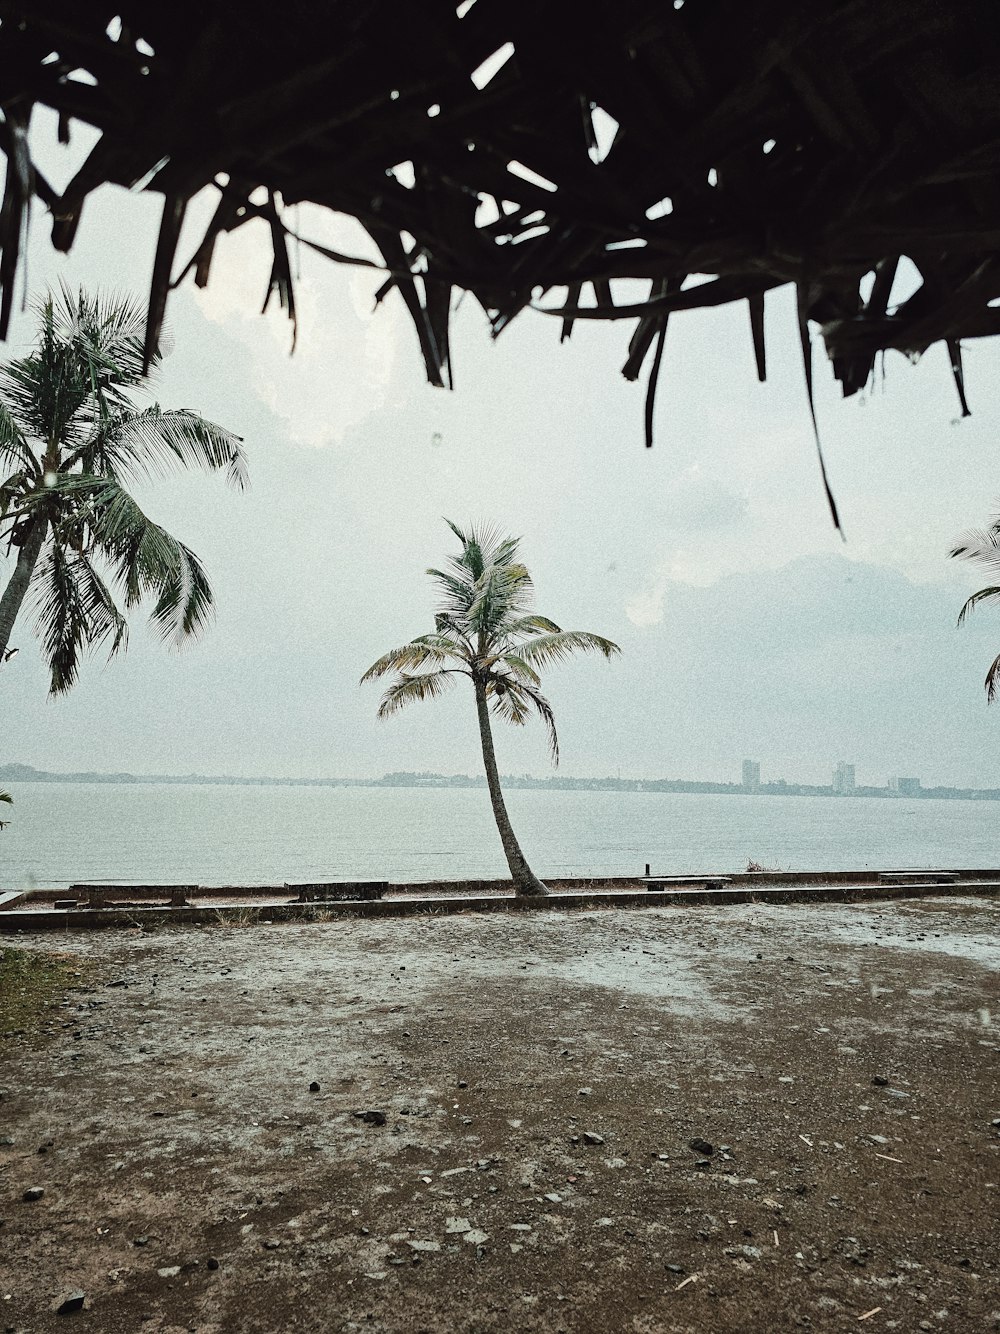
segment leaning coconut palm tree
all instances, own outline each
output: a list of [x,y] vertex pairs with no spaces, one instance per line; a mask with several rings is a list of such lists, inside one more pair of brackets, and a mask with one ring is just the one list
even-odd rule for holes
[[[951,557],[967,559],[984,567],[995,576],[1000,575],[1000,517],[986,530],[973,530],[963,536],[959,543],[949,553]],[[1000,585],[983,588],[971,595],[964,604],[958,616],[958,626],[962,625],[967,616],[982,602],[1000,601]],[[992,703],[1000,685],[1000,655],[992,663],[985,677],[985,686],[988,703]]]
[[493,744],[489,711],[512,724],[523,725],[534,711],[546,725],[553,762],[558,764],[558,740],[551,706],[541,692],[539,669],[581,651],[596,651],[609,658],[620,651],[614,642],[589,632],[561,630],[553,621],[530,611],[533,589],[530,573],[517,558],[519,539],[501,537],[493,528],[470,528],[467,533],[445,520],[463,546],[460,555],[449,559],[447,571],[428,569],[443,595],[435,616],[435,633],[419,637],[383,656],[364,673],[361,683],[396,673],[380,704],[378,716],[385,719],[412,701],[437,697],[463,675],[471,681],[476,703],[484,764],[493,810],[517,896],[545,895],[548,891],[531,870],[513,832],[502,793]]
[[126,488],[176,465],[222,470],[237,488],[246,485],[245,461],[240,438],[190,411],[136,406],[132,394],[143,378],[143,308],[125,298],[92,298],[63,288],[59,300],[48,297],[39,305],[40,329],[33,352],[0,368],[0,540],[17,553],[15,567],[0,597],[0,664],[8,658],[11,629],[30,591],[37,608],[37,628],[50,668],[52,693],[67,691],[77,678],[82,650],[109,641],[112,655],[126,644],[127,625],[112,588],[127,611],[148,595],[153,596],[152,621],[163,636],[177,641],[205,627],[213,599],[206,573],[193,551],[148,518]]

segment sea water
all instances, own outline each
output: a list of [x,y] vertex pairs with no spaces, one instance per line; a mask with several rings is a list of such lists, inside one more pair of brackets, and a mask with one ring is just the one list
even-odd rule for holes
[[[11,825],[0,833],[0,888],[61,887],[75,881],[224,884],[262,884],[357,878],[402,881],[506,876],[506,867],[486,790],[462,789],[146,784],[13,783],[14,805],[3,810]],[[506,795],[512,822],[531,865],[543,877],[642,875],[646,863],[661,874],[744,870],[748,859],[780,870],[998,866],[1000,857],[996,803],[988,801],[841,798],[539,790],[512,790]]]

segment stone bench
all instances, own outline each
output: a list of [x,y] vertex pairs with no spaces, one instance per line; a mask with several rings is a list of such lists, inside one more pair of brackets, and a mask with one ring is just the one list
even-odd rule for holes
[[380,900],[388,889],[389,882],[379,881],[362,881],[358,882],[337,882],[294,884],[285,883],[285,891],[294,892],[297,896],[292,902],[303,903],[327,903],[351,901],[369,901]]
[[154,905],[178,908],[189,906],[188,898],[198,891],[198,885],[160,885],[74,884],[69,886],[69,895],[75,895],[79,898],[86,897],[88,909],[102,909],[121,906],[137,906],[135,896],[141,896],[143,907],[150,898],[159,901]]

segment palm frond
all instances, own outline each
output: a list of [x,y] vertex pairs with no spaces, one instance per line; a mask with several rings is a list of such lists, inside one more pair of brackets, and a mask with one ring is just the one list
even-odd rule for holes
[[23,436],[37,441],[37,451],[40,456],[49,442],[81,438],[84,431],[77,419],[90,389],[68,349],[44,331],[35,349],[27,356],[8,363],[0,371],[0,398],[17,422]]
[[15,416],[6,403],[0,401],[0,468],[13,467],[22,470],[31,468],[35,462],[33,453]]
[[32,591],[37,613],[37,629],[42,641],[50,672],[50,694],[60,694],[68,690],[78,677],[81,656],[84,650],[113,636],[112,655],[124,644],[126,635],[125,621],[107,590],[86,557],[53,540],[43,555],[32,581]]
[[984,681],[987,695],[987,703],[992,704],[995,698],[997,691],[1000,686],[1000,655],[991,664]]
[[412,642],[434,648],[463,661],[467,661],[470,647],[466,640],[458,633],[447,633],[437,628],[435,633],[415,637]]
[[444,517],[444,521],[451,530],[458,538],[461,543],[465,546],[468,540],[466,536],[458,526],[452,521]]
[[31,482],[24,472],[17,472],[9,475],[0,485],[0,523],[10,515],[12,521],[20,516],[31,496]]
[[454,685],[454,673],[447,670],[413,675],[403,675],[389,686],[382,699],[377,714],[380,719],[384,719],[397,712],[409,703],[438,697]]
[[42,306],[49,308],[56,335],[76,347],[92,389],[96,393],[103,390],[120,402],[128,402],[117,393],[122,388],[138,385],[143,378],[143,359],[146,313],[143,304],[122,292],[90,295],[80,288],[75,294],[65,281],[60,281],[59,298],[48,297]]
[[980,602],[1000,599],[1000,587],[993,586],[984,588],[971,595],[960,610],[956,625],[961,626],[967,617]]
[[[988,530],[973,530],[965,534],[959,542],[949,553],[952,558],[963,558],[985,567],[993,574],[1000,572],[1000,516],[998,516]],[[972,594],[961,607],[956,623],[960,626],[980,603],[1000,600],[1000,586],[992,585],[981,589]],[[988,704],[992,703],[1000,686],[1000,656],[991,665],[985,677],[985,686]]]
[[465,660],[460,648],[456,646],[427,642],[438,637],[424,636],[390,651],[369,667],[359,680],[361,684],[381,677],[393,671],[405,672],[418,670],[430,664],[439,665],[456,659]]
[[166,578],[160,582],[160,594],[152,610],[150,618],[163,639],[179,646],[184,639],[198,636],[207,628],[213,613],[213,595],[206,571],[195,553],[185,545],[171,538],[175,551],[174,563]]
[[523,564],[488,566],[477,581],[474,598],[468,612],[469,624],[474,631],[492,638],[502,635],[507,622],[524,612],[530,604],[533,588],[531,576]]
[[112,415],[93,438],[78,448],[69,463],[81,461],[87,471],[104,471],[91,465],[91,456],[98,456],[108,471],[131,480],[163,475],[175,466],[225,472],[230,483],[242,491],[248,483],[246,458],[241,438],[187,409],[165,411],[155,405],[143,410],[132,410]]
[[559,745],[553,710],[548,700],[537,690],[527,684],[523,684],[518,688],[530,702],[546,727],[550,754],[554,767],[559,765]]
[[473,580],[478,580],[482,575],[486,567],[486,563],[483,547],[479,538],[474,529],[470,529],[469,535],[466,537],[460,557],[449,557],[449,564],[460,572],[467,571]]
[[109,659],[127,647],[128,635],[127,623],[106,585],[85,554],[77,554],[74,559],[74,570],[83,603],[90,621],[89,644],[96,645],[111,637],[111,645],[108,652]]
[[557,633],[542,635],[519,646],[519,654],[526,662],[543,667],[563,661],[577,652],[598,652],[608,659],[620,652],[619,646],[612,641],[592,633],[579,631],[562,631]]
[[523,726],[528,720],[530,716],[530,710],[520,691],[514,686],[498,689],[495,682],[493,690],[487,688],[493,712],[505,721],[514,725]]
[[539,614],[529,614],[512,620],[505,628],[508,638],[514,640],[529,634],[554,633],[561,633],[561,627],[550,619]]
[[79,534],[84,530],[109,562],[116,579],[124,589],[126,607],[134,606],[148,593],[157,597],[150,618],[162,637],[178,644],[183,638],[199,634],[210,621],[213,598],[208,578],[195,553],[150,519],[115,479],[78,476],[59,479],[58,490],[76,498],[78,506],[71,519]]
[[526,681],[530,684],[537,686],[541,684],[541,679],[537,672],[517,654],[507,652],[498,655],[487,665],[505,668],[508,674],[518,681]]
[[453,639],[460,647],[462,654],[466,659],[471,661],[474,651],[467,631],[468,627],[461,622],[458,617],[450,613],[439,611],[435,614],[435,629],[438,634]]
[[511,563],[521,539],[502,536],[498,528],[490,524],[472,524],[465,533],[449,519],[444,520],[462,543],[462,552],[457,556],[449,556],[448,563],[459,577],[470,576],[473,581],[479,580],[488,568],[504,566]]
[[48,294],[36,307],[40,330],[31,354],[5,365],[0,373],[0,397],[16,418],[22,431],[46,447],[57,441],[61,447],[75,447],[92,436],[114,412],[132,407],[127,391],[141,379],[141,332],[145,318],[141,306],[126,298],[90,298],[83,291],[74,296],[63,283],[59,299]]
[[430,567],[425,572],[439,584],[443,597],[443,603],[437,615],[448,617],[452,623],[467,625],[468,611],[475,597],[475,582]]
[[949,557],[966,559],[993,569],[1000,569],[1000,519],[997,526],[985,531],[981,529],[968,531],[949,552]]

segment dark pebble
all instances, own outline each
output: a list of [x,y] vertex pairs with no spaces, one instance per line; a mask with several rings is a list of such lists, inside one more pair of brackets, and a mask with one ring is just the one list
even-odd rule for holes
[[890,1082],[887,1077],[879,1075],[873,1077],[871,1082],[873,1087],[888,1087]]
[[711,1161],[707,1158],[701,1158],[695,1162],[694,1167],[698,1170],[706,1171],[710,1169],[711,1165]]
[[319,1093],[321,1086],[319,1082],[314,1080],[310,1083],[309,1087],[309,1091],[313,1093]]
[[377,1110],[369,1110],[361,1112],[355,1112],[354,1116],[366,1123],[376,1126],[382,1126],[386,1124],[387,1118],[384,1112]]
[[206,1262],[206,1268],[211,1271],[217,1271],[220,1267],[220,1261],[214,1256],[208,1258]]
[[44,1187],[37,1186],[26,1188],[22,1195],[23,1202],[35,1202],[43,1198],[45,1191]]
[[695,1137],[689,1143],[689,1148],[702,1155],[711,1155],[715,1152],[713,1145],[703,1138]]

